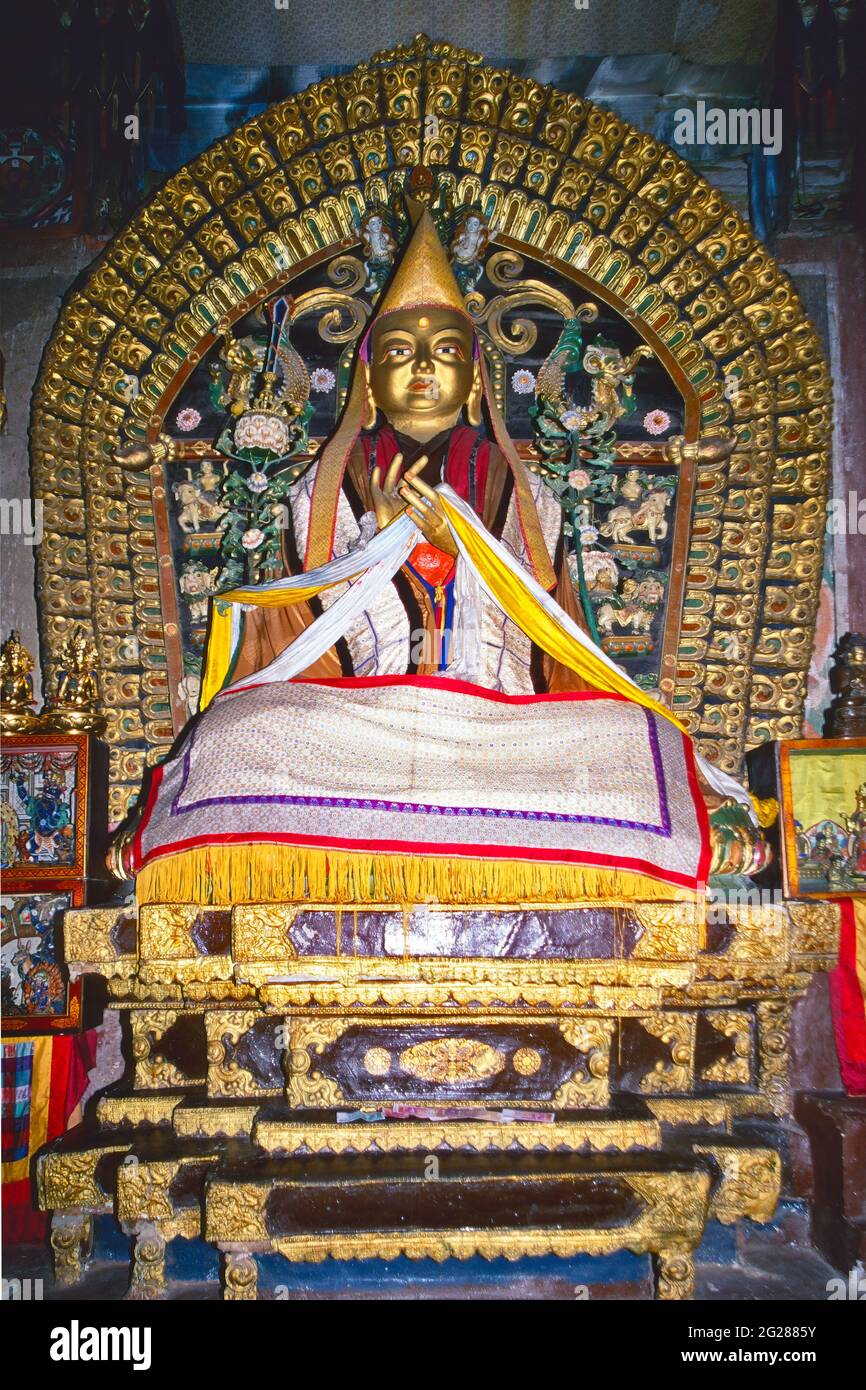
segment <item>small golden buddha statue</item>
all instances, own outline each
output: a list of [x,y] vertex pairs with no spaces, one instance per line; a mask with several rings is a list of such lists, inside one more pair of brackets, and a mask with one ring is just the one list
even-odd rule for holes
[[845,827],[849,833],[849,854],[846,867],[848,874],[859,877],[866,877],[866,781],[858,789],[856,796],[856,806],[854,812],[845,818]]
[[85,732],[100,733],[105,730],[106,720],[98,711],[99,695],[96,674],[97,655],[95,647],[79,625],[75,625],[66,637],[61,654],[60,666],[56,678],[54,691],[47,703],[40,721],[44,727],[72,732]]
[[9,734],[26,732],[35,727],[36,717],[33,711],[34,702],[32,673],[34,666],[33,658],[21,642],[19,631],[13,629],[0,649],[0,717],[3,732]]

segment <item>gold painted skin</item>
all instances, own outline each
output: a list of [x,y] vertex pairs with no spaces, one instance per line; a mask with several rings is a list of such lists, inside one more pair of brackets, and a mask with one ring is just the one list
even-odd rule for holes
[[457,423],[462,408],[473,394],[480,394],[480,375],[473,359],[473,331],[466,319],[447,308],[397,310],[381,319],[373,329],[368,376],[368,388],[372,404],[380,409],[396,430],[420,442],[426,442]]
[[[447,308],[416,308],[389,313],[373,329],[370,358],[367,370],[368,413],[373,419],[378,408],[396,431],[423,444],[457,425],[464,405],[471,424],[480,424],[481,377],[478,365],[473,359],[474,334],[464,317]],[[400,480],[403,457],[398,452],[383,480],[381,468],[374,469],[371,485],[375,514],[380,530],[408,507],[409,514],[422,530],[428,542],[453,555],[457,551],[433,489],[440,479],[423,454]]]

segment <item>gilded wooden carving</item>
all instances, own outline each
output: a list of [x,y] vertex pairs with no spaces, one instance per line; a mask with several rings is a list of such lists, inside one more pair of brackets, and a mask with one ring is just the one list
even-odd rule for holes
[[[701,433],[734,430],[736,449],[726,460],[698,463],[692,544],[684,574],[680,636],[660,686],[710,758],[736,771],[746,746],[799,732],[820,580],[831,417],[830,383],[819,342],[790,283],[745,224],[699,174],[670,151],[592,104],[483,64],[479,57],[421,39],[409,59],[387,52],[336,81],[319,83],[246,123],[171,177],[131,221],[68,301],[48,346],[34,400],[32,432],[35,491],[45,504],[46,545],[40,555],[44,676],[54,678],[64,642],[76,622],[97,643],[112,755],[113,814],[120,818],[147,765],[164,756],[185,713],[179,690],[184,673],[165,664],[178,621],[164,605],[153,506],[167,486],[161,459],[123,469],[111,456],[119,442],[157,442],[179,383],[234,322],[309,265],[350,251],[366,208],[384,202],[418,160],[451,183],[457,203],[481,202],[497,247],[557,268],[579,288],[618,306],[665,361],[697,408],[693,428]],[[438,121],[438,134],[424,141],[421,102]]]

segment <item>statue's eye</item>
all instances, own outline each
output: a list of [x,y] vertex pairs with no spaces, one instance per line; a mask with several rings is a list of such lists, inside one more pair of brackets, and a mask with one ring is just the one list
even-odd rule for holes
[[412,349],[407,345],[395,345],[385,350],[385,355],[386,359],[393,358],[404,358],[411,355]]
[[437,346],[436,351],[437,355],[449,357],[454,357],[462,359],[463,354],[459,345],[455,343],[444,343]]

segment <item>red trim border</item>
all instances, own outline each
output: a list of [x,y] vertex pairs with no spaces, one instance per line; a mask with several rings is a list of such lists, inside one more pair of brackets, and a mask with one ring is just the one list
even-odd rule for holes
[[[494,859],[529,863],[533,862],[602,868],[637,873],[664,883],[696,891],[705,890],[711,859],[709,816],[699,788],[693,743],[689,736],[679,731],[682,742],[687,779],[700,831],[701,849],[695,876],[660,868],[647,860],[587,851],[543,850],[516,852],[514,847],[397,840],[371,842],[347,837],[305,836],[271,832],[193,836],[143,854],[141,841],[151,818],[167,764],[163,764],[154,769],[145,809],[132,842],[132,865],[134,873],[163,857],[213,845],[271,844],[377,854],[392,853],[458,859]],[[619,693],[591,691],[515,695],[489,690],[465,681],[445,677],[404,675],[360,678],[303,678],[287,683],[309,684],[351,689],[404,685],[451,690],[510,705],[592,700],[612,700],[627,704],[634,703]],[[215,697],[221,699],[255,688],[251,684]]]

